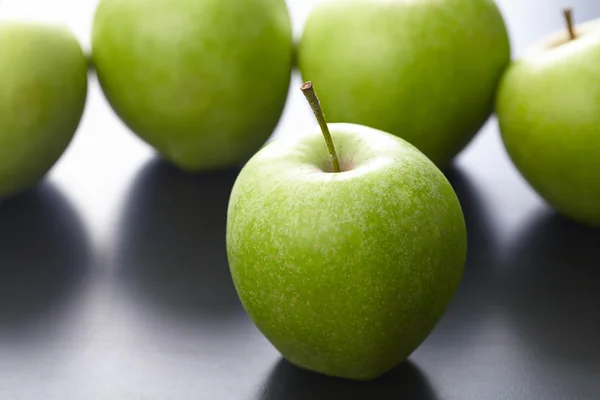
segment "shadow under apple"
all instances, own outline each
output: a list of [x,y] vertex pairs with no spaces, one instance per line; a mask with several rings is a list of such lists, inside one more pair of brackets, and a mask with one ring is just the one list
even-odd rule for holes
[[32,335],[47,333],[47,328],[60,323],[60,317],[76,292],[81,288],[89,271],[89,263],[91,259],[91,251],[87,237],[79,217],[55,187],[47,182],[0,203],[0,336],[24,341]]
[[160,317],[174,317],[191,323],[196,319],[221,319],[245,315],[235,290],[229,269],[226,252],[226,217],[229,195],[240,169],[223,170],[198,174],[187,173],[156,157],[145,165],[134,181],[125,205],[120,225],[116,263],[119,280],[124,284],[127,295],[133,299],[135,304],[150,309]]
[[401,399],[437,400],[437,398],[427,380],[416,366],[408,360],[393,370],[379,378],[368,382],[364,382],[330,377],[295,367],[282,357],[272,371],[255,400],[307,400],[334,399],[357,400]]
[[552,360],[558,363],[573,363],[582,368],[586,366],[597,372],[600,365],[600,348],[597,343],[600,336],[600,230],[578,224],[546,210],[535,217],[519,236],[515,238],[508,250],[501,281],[502,289],[501,299],[508,319],[531,350],[547,361]]
[[439,338],[445,340],[450,336],[469,341],[469,333],[475,331],[478,324],[494,306],[495,298],[494,293],[496,289],[495,268],[498,258],[498,240],[494,231],[491,216],[486,209],[486,205],[480,197],[474,184],[464,171],[459,167],[454,166],[445,170],[444,173],[456,192],[462,207],[467,228],[467,256],[464,273],[459,287],[453,299],[441,320],[432,334],[431,339]]

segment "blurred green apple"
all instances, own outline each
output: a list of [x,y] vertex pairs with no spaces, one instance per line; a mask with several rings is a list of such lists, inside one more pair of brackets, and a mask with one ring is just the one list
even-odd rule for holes
[[332,123],[327,126],[339,155],[340,173],[336,170],[320,131],[315,131],[302,135],[276,139],[257,152],[243,168],[234,185],[229,202],[226,234],[228,258],[235,286],[244,307],[258,328],[289,361],[299,367],[342,378],[365,380],[376,378],[404,361],[432,331],[453,297],[462,276],[466,254],[466,229],[461,207],[452,187],[434,163],[406,141],[388,133],[356,124]]
[[559,212],[570,218],[586,224],[600,226],[600,20],[593,20],[574,28],[576,39],[570,39],[568,30],[552,34],[530,48],[507,71],[500,86],[497,101],[497,113],[499,126],[506,150],[519,171],[537,193]]
[[100,0],[95,14],[92,37],[92,54],[97,76],[108,101],[127,126],[142,139],[155,148],[163,157],[184,170],[195,171],[220,168],[243,163],[266,142],[279,121],[288,94],[293,53],[291,22],[285,0],[144,0]]
[[440,167],[445,167],[471,140],[491,114],[497,85],[510,60],[510,46],[507,31],[501,14],[492,0],[429,0],[407,1],[353,0],[330,0],[321,3],[313,9],[306,22],[298,50],[298,63],[303,79],[315,82],[318,86],[324,112],[330,122],[349,122],[366,125],[400,136],[417,147]]
[[87,62],[79,43],[70,30],[63,26],[21,21],[1,21],[0,26],[0,199],[19,193],[38,183],[60,158],[70,143],[79,125],[85,106],[87,91]]

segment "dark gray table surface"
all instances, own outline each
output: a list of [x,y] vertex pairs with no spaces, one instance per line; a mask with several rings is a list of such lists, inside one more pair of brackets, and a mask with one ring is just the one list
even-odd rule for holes
[[[514,399],[569,400],[600,399],[600,232],[569,222],[556,215],[529,187],[511,165],[500,142],[496,120],[492,117],[475,139],[446,172],[462,201],[469,228],[469,255],[463,282],[450,308],[426,342],[403,365],[377,381],[361,383],[329,378],[290,367],[260,334],[240,306],[227,267],[224,238],[227,201],[237,170],[189,176],[163,163],[119,122],[107,105],[92,74],[88,106],[77,137],[61,161],[35,190],[0,205],[0,400],[141,400],[208,399],[212,400],[355,399],[482,400]],[[596,0],[499,0],[509,28],[514,57],[547,33],[562,28],[561,6],[573,5],[577,21],[600,17],[600,3]],[[295,74],[286,111],[275,135],[291,134],[315,123],[299,92],[300,78]],[[62,0],[52,4],[55,15],[63,14],[85,43],[94,1],[69,2]],[[297,30],[310,2],[290,2]],[[39,14],[50,7],[38,0]],[[24,10],[11,2],[15,15]]]

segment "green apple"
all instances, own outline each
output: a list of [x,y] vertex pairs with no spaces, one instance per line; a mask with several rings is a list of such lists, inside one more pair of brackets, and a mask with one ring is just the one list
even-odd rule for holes
[[[324,132],[331,133],[329,142],[317,131],[275,139],[256,153],[242,169],[232,189],[228,209],[226,238],[228,259],[236,290],[246,311],[259,329],[281,354],[296,366],[331,376],[360,380],[376,378],[403,362],[432,331],[453,297],[463,273],[466,254],[466,229],[461,206],[452,187],[434,163],[415,147],[397,136],[365,126],[347,123],[322,124]],[[334,146],[341,172],[337,172],[326,143]]]
[[92,36],[92,57],[98,78],[107,100],[128,127],[142,139],[153,147],[167,160],[184,170],[193,171],[223,168],[243,163],[266,142],[280,119],[287,97],[291,75],[293,51],[291,22],[285,0],[100,0],[95,13]]
[[510,42],[502,16],[493,0],[429,0],[407,1],[355,0],[330,0],[319,4],[313,9],[306,22],[298,49],[298,63],[303,79],[317,82],[324,112],[330,122],[346,122],[362,124],[400,136],[418,148],[440,167],[445,167],[470,141],[490,116],[498,83],[503,72],[510,62]]
[[550,35],[528,49],[507,71],[500,86],[497,101],[498,123],[505,148],[518,170],[535,191],[556,210],[569,218],[587,224],[600,226],[600,89],[600,19],[575,27],[576,39],[569,39],[568,30]]
[[14,195],[38,183],[56,163],[70,143],[79,125],[85,106],[87,94],[87,62],[79,43],[70,30],[64,26],[21,21],[1,21],[0,26],[0,199]]

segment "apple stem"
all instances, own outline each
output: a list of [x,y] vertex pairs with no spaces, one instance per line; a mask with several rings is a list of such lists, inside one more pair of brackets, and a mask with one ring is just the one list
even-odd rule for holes
[[568,8],[567,8],[563,10],[564,17],[566,22],[569,36],[570,40],[572,40],[576,39],[576,35],[574,31],[573,20],[572,13],[572,9]]
[[313,87],[312,82],[308,81],[302,85],[301,89],[313,111],[321,129],[332,160],[334,172],[341,172],[338,158],[332,138],[323,112],[320,105],[320,102]]

